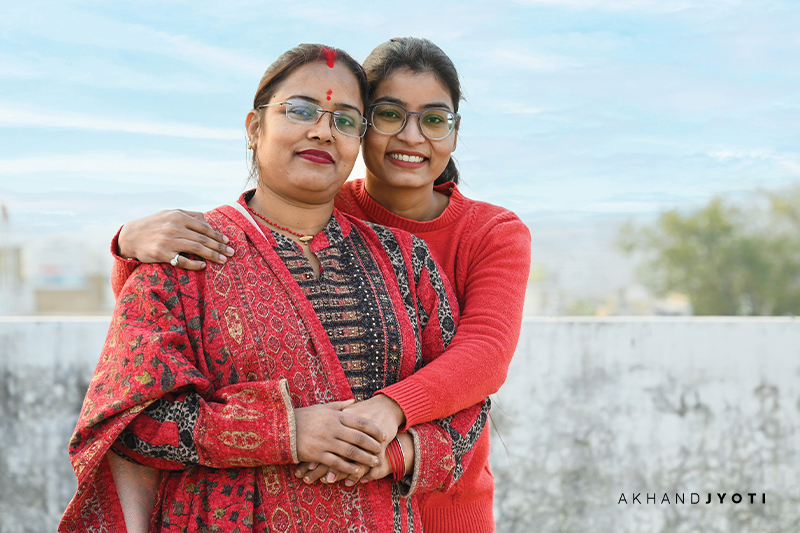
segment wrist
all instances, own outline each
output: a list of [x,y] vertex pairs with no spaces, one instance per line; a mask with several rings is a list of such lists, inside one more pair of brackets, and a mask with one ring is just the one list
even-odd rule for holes
[[401,433],[397,435],[397,439],[402,449],[404,461],[405,461],[405,470],[404,475],[409,475],[413,473],[414,467],[415,454],[413,440],[412,436],[407,433]]
[[394,400],[385,394],[379,393],[371,398],[371,400],[379,403],[381,407],[390,413],[391,418],[395,423],[395,427],[399,428],[405,423],[406,419],[405,414],[399,404]]
[[116,242],[116,251],[119,256],[125,259],[136,259],[135,252],[127,247],[125,246],[127,238],[128,225],[123,225],[120,230],[117,237]]

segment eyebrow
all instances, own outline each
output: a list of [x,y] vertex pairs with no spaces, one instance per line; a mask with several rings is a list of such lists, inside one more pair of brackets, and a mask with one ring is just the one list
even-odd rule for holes
[[[409,105],[400,99],[395,97],[389,96],[384,96],[377,99],[371,104],[373,105],[381,103],[390,103],[398,105],[405,108]],[[422,106],[422,109],[441,108],[446,109],[449,111],[453,112],[449,105],[444,102],[432,102],[434,103],[429,103]]]
[[[317,105],[321,105],[321,101],[315,98],[305,95],[299,94],[290,96],[286,98],[286,100],[295,99],[302,99],[308,101]],[[361,116],[362,112],[358,107],[345,103],[335,103],[336,107],[344,108],[354,110]]]

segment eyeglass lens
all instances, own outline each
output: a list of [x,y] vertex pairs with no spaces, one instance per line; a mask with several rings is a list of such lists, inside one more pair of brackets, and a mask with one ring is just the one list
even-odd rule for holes
[[378,104],[372,108],[371,117],[372,126],[379,132],[388,135],[395,135],[404,129],[409,115],[417,115],[422,133],[431,140],[439,140],[448,136],[455,126],[456,120],[455,114],[445,109],[429,109],[419,114],[408,112],[400,106],[392,104]]
[[324,110],[319,106],[315,104],[301,100],[291,100],[287,102],[286,111],[287,119],[295,123],[308,125],[317,123],[322,115],[326,113],[331,113],[333,117],[333,124],[338,131],[346,135],[354,137],[361,137],[366,130],[367,124],[367,120],[360,115],[354,112],[343,110],[336,111],[332,113]]

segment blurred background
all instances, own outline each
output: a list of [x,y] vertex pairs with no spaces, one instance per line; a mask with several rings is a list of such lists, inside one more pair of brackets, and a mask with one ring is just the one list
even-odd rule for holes
[[[465,90],[457,157],[465,195],[513,209],[532,230],[533,252],[522,342],[493,416],[506,448],[495,438],[498,531],[800,531],[800,492],[786,479],[800,475],[800,396],[796,315],[800,310],[800,5],[792,0],[553,0],[335,3],[94,1],[0,1],[0,403],[0,500],[18,511],[0,516],[0,533],[51,530],[75,487],[65,450],[114,305],[108,284],[111,236],[128,220],[174,207],[203,211],[233,200],[246,188],[247,164],[243,123],[261,74],[279,54],[300,42],[320,42],[343,48],[362,61],[374,46],[394,36],[413,35],[431,39],[454,59]],[[637,488],[640,492],[771,491],[767,506],[650,505],[635,513],[616,501]],[[748,451],[735,445],[745,436],[757,445]],[[33,457],[33,442],[50,452]]]
[[[453,57],[466,93],[457,154],[467,196],[503,205],[518,213],[531,229],[535,245],[527,315],[734,314],[796,314],[800,148],[800,6],[791,0],[544,0],[390,3],[340,2],[310,6],[267,2],[66,1],[3,2],[0,24],[0,207],[0,314],[108,314],[114,303],[108,291],[109,241],[122,223],[163,209],[179,207],[204,211],[239,197],[247,175],[244,120],[262,72],[280,53],[304,40],[340,46],[362,61],[374,46],[394,36],[411,35],[429,37]],[[702,264],[714,279],[686,280]],[[786,299],[773,294],[792,279]]]

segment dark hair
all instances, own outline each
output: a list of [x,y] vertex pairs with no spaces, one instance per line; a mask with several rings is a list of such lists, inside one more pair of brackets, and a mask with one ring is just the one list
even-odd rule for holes
[[[345,51],[320,44],[303,43],[285,52],[268,67],[261,79],[254,97],[253,108],[256,112],[260,111],[259,106],[268,103],[273,96],[273,92],[287,77],[301,66],[319,61],[326,61],[331,67],[335,61],[343,62],[355,76],[358,83],[363,108],[365,111],[369,101],[367,77],[362,66]],[[258,169],[256,151],[253,150],[251,165],[250,178],[257,178]]]
[[[407,69],[415,73],[432,72],[437,79],[449,92],[454,105],[454,111],[458,111],[459,103],[463,99],[461,87],[457,71],[453,63],[444,51],[432,42],[423,38],[404,37],[391,39],[375,48],[366,59],[363,64],[369,84],[369,99],[371,100],[378,85],[385,79],[398,70]],[[457,184],[459,180],[459,173],[452,155],[447,166],[434,183],[437,185],[451,181]]]

